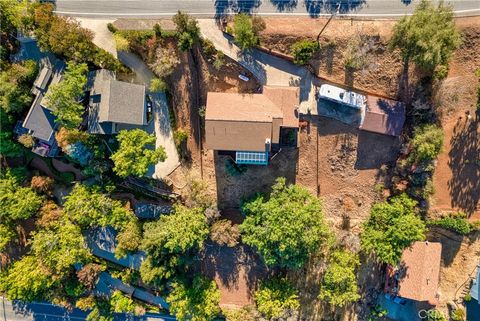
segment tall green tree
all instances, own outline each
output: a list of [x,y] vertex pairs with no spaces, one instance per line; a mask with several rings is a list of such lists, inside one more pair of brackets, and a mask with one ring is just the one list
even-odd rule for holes
[[12,114],[17,113],[15,114],[21,113],[30,106],[32,99],[30,92],[31,85],[34,80],[38,70],[36,63],[32,60],[28,60],[21,63],[9,64],[2,68],[0,74],[0,107],[7,113]]
[[40,269],[39,270],[37,260],[34,256],[28,255],[17,261],[0,275],[0,292],[5,294],[9,300],[22,300],[28,302],[38,300],[45,300],[49,292],[57,283],[52,277],[46,274]]
[[57,277],[64,277],[73,271],[73,265],[76,263],[87,263],[91,258],[90,252],[87,248],[84,238],[79,227],[74,224],[67,219],[63,219],[53,226],[49,228],[43,229],[37,232],[33,235],[32,246],[32,252],[43,268],[47,269],[49,273]]
[[388,202],[377,203],[372,207],[369,219],[363,224],[363,231],[361,235],[361,245],[364,251],[370,254],[374,254],[380,262],[396,265],[400,259],[404,249],[410,246],[413,242],[425,239],[425,223],[416,215],[415,210],[416,202],[404,194],[393,198]]
[[234,16],[234,22],[233,33],[235,37],[235,42],[237,42],[241,49],[247,49],[251,48],[255,46],[259,43],[259,32],[265,29],[265,23],[261,18],[257,17],[251,17],[245,13],[241,13]]
[[184,51],[188,50],[192,48],[193,44],[199,40],[199,35],[200,31],[197,20],[185,13],[178,11],[176,15],[172,18],[176,26],[176,30],[179,36],[179,44],[180,48]]
[[167,301],[170,305],[170,312],[174,314],[178,321],[210,321],[215,319],[221,312],[219,305],[220,299],[220,295],[215,281],[206,279],[202,277],[198,276],[193,279],[192,283],[178,282],[173,283],[173,289],[167,298]]
[[444,137],[443,129],[432,124],[430,124],[416,129],[413,138],[411,142],[412,150],[410,154],[410,160],[413,162],[429,162],[434,160],[438,155],[441,151],[443,147]]
[[144,235],[141,247],[147,254],[147,260],[143,263],[140,271],[143,279],[150,283],[159,284],[163,279],[167,279],[171,277],[179,270],[185,267],[189,260],[189,255],[197,253],[203,246],[203,244],[208,235],[209,231],[207,222],[202,210],[198,208],[190,209],[181,205],[175,205],[173,213],[169,215],[162,215],[158,221],[144,224]]
[[161,161],[165,161],[166,157],[166,153],[163,147],[161,146],[155,149],[155,145],[156,139],[154,135],[151,135],[140,129],[135,129],[133,130],[121,130],[117,136],[119,143],[119,148],[111,157],[115,165],[113,169],[120,177],[126,177],[131,175],[138,176],[142,176],[146,174],[149,166]]
[[257,309],[267,320],[276,320],[281,318],[292,311],[297,310],[300,306],[298,292],[290,282],[286,278],[280,279],[272,279],[262,282],[259,288],[255,293],[254,297]]
[[422,0],[416,8],[412,16],[404,17],[394,26],[393,35],[389,45],[393,48],[399,48],[405,61],[413,60],[418,65],[426,69],[432,70],[437,66],[442,65],[446,66],[453,52],[461,44],[461,37],[454,24],[452,7],[441,2],[435,7],[430,0]]
[[287,186],[285,178],[278,178],[267,201],[264,196],[260,195],[243,205],[242,209],[246,217],[240,228],[242,235],[243,242],[256,248],[263,258],[267,265],[273,266],[277,265],[283,267],[297,269],[302,267],[310,255],[328,242],[331,234],[324,218],[321,201],[304,188],[296,185]]
[[358,293],[357,279],[355,272],[360,263],[357,255],[351,252],[343,250],[335,250],[329,258],[328,267],[321,284],[320,289],[319,299],[324,300],[334,306],[341,307],[349,303],[357,301],[360,297]]
[[84,92],[87,81],[87,76],[88,68],[86,64],[78,64],[68,63],[66,71],[62,80],[57,84],[51,85],[45,98],[47,102],[47,106],[57,118],[57,121],[63,126],[70,129],[76,128],[81,124],[84,111],[84,107],[80,100]]
[[66,215],[83,229],[94,227],[110,225],[119,230],[124,230],[129,223],[136,220],[136,218],[131,211],[124,207],[120,201],[111,199],[97,189],[85,186],[81,184],[77,184],[69,195],[65,197],[64,210]]

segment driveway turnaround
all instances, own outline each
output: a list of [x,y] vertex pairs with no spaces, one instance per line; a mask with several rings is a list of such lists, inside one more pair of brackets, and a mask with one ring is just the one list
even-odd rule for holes
[[[164,92],[159,92],[155,93],[149,93],[152,103],[153,120],[147,127],[147,132],[156,134],[156,147],[164,146],[167,156],[166,160],[150,167],[147,176],[158,179],[164,178],[172,172],[179,164],[179,159],[173,136],[173,132],[170,123],[169,113],[167,99]],[[78,20],[84,28],[91,30],[94,34],[93,42],[98,46],[115,55],[118,59],[135,73],[137,82],[141,83],[146,85],[148,90],[150,82],[155,76],[145,63],[138,57],[134,54],[129,52],[116,52],[115,45],[112,35],[107,28],[107,23],[113,20],[95,19],[91,19],[83,18]]]

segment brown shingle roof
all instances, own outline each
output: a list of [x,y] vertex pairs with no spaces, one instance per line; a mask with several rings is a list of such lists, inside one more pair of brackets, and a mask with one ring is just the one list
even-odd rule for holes
[[439,280],[441,253],[442,247],[441,243],[425,242],[415,242],[412,246],[404,251],[401,260],[398,287],[398,295],[402,297],[418,301],[426,301],[433,303],[437,301],[437,292]]
[[295,114],[295,109],[299,102],[299,89],[294,87],[264,87],[263,94],[216,93],[208,92],[205,120],[206,134],[206,148],[216,150],[247,151],[265,151],[265,145],[266,139],[270,139],[273,144],[278,143],[280,126],[293,127],[298,127],[298,119]]
[[372,132],[394,136],[398,136],[401,134],[405,120],[405,105],[401,102],[382,98],[374,96],[368,95],[367,100],[367,107],[364,119],[360,127],[360,129]]

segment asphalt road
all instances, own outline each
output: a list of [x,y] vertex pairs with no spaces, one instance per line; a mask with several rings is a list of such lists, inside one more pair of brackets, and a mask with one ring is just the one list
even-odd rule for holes
[[[64,308],[47,303],[30,303],[26,304],[17,302],[8,301],[0,297],[0,321],[85,321],[86,319],[87,313],[77,309],[73,309],[73,311],[68,311]],[[175,321],[175,317],[156,314],[147,314],[139,317],[122,314],[117,314],[114,321],[126,320],[133,321]]]
[[[293,15],[320,16],[336,11],[340,2],[339,11],[341,15],[346,15],[372,17],[395,17],[411,13],[419,0],[56,0],[56,9],[58,13],[76,16],[121,17],[154,17],[171,16],[179,10],[184,11],[196,16],[205,17],[211,17],[229,13],[235,13],[239,11],[246,11],[263,15]],[[480,15],[480,0],[451,0],[447,2],[452,4],[457,15],[461,16],[472,15]]]

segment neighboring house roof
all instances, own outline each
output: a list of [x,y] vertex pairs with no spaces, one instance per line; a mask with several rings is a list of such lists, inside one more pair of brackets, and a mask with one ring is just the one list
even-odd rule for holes
[[52,138],[56,127],[55,120],[55,116],[51,112],[51,111],[41,105],[40,103],[43,97],[44,96],[40,93],[35,99],[33,104],[28,113],[23,123],[23,127],[24,127],[31,131],[31,135],[36,138],[49,142]]
[[402,102],[391,100],[369,95],[367,99],[367,107],[364,119],[360,127],[360,129],[372,132],[394,136],[398,136],[401,134],[405,120],[405,106]]
[[262,94],[219,93],[209,92],[207,96],[207,103],[205,119],[206,143],[206,148],[216,150],[247,151],[256,151],[265,152],[267,139],[273,144],[279,143],[280,127],[298,127],[298,119],[295,111],[299,103],[299,88],[293,87],[269,87],[265,86]]
[[473,282],[470,293],[473,299],[477,300],[479,304],[480,302],[479,298],[480,290],[480,265],[478,265],[477,268],[476,278],[473,281]]
[[133,125],[147,125],[145,98],[145,86],[115,80],[114,74],[110,71],[102,69],[91,73],[89,78],[90,98],[89,131],[96,133],[111,133],[112,129],[111,123],[115,123]]
[[93,255],[122,266],[134,269],[139,270],[142,263],[145,259],[147,255],[143,252],[140,252],[132,254],[128,254],[121,258],[116,258],[114,252],[115,252],[117,232],[110,226],[91,229],[87,234],[86,237],[87,244]]
[[51,55],[46,55],[40,62],[40,71],[34,83],[32,91],[36,96],[23,123],[23,127],[31,131],[33,137],[49,142],[53,139],[53,135],[56,127],[55,121],[55,117],[49,109],[47,109],[45,96],[46,96],[50,87],[60,81],[66,64],[61,60],[57,59]]
[[398,290],[397,294],[401,297],[418,301],[427,301],[434,305],[437,301],[437,293],[439,281],[441,255],[442,247],[441,243],[427,242],[415,242],[412,246],[403,252],[400,264],[398,278]]

